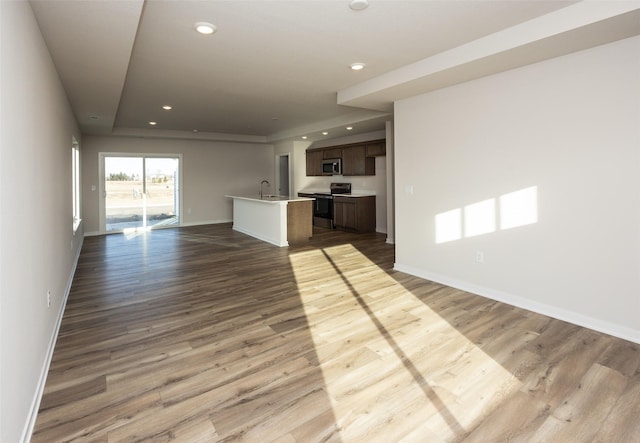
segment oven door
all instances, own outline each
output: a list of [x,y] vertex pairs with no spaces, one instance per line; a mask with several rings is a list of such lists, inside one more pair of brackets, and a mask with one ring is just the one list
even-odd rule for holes
[[333,219],[333,197],[331,196],[316,195],[314,214],[314,216],[324,218]]
[[329,228],[333,228],[333,197],[329,195],[315,194],[314,217],[314,225]]

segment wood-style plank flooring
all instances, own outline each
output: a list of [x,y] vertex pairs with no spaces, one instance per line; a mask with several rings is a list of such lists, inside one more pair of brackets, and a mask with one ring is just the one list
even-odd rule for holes
[[232,441],[265,442],[640,442],[640,346],[632,343],[391,270],[395,251],[380,234],[360,235],[317,229],[310,244],[281,249],[233,231],[229,224],[155,230],[146,234],[97,236],[85,239],[52,361],[32,442],[228,442]]

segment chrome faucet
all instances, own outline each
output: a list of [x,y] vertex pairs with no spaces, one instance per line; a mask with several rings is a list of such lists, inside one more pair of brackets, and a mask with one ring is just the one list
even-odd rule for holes
[[262,200],[263,196],[263,185],[266,184],[269,188],[270,186],[270,185],[269,181],[265,180],[262,180],[260,184],[260,197]]

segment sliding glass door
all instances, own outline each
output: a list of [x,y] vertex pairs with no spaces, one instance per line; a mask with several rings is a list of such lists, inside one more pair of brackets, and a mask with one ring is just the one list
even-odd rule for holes
[[101,208],[101,223],[104,231],[108,232],[119,231],[142,230],[154,227],[180,224],[180,156],[141,155],[131,156],[102,153],[101,160],[103,198]]

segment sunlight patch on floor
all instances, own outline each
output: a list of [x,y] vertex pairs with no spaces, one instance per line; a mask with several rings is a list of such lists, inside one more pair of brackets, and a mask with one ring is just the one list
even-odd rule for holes
[[[290,260],[328,394],[332,400],[336,421],[341,428],[341,436],[346,440],[363,438],[383,429],[385,438],[410,439],[435,435],[442,439],[466,432],[505,395],[521,387],[518,380],[408,290],[350,244],[291,254]],[[311,277],[323,274],[322,280]],[[358,433],[367,429],[367,436]]]

